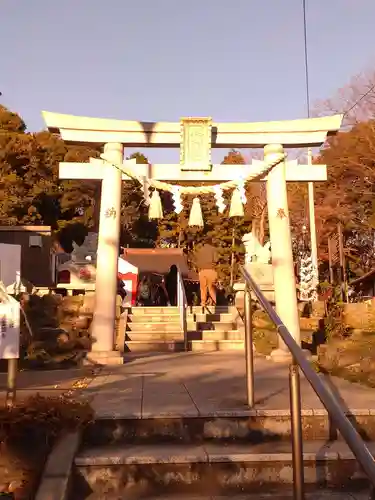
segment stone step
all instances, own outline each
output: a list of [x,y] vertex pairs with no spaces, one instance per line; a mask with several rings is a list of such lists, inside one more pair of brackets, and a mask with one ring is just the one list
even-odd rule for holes
[[188,336],[189,340],[193,340],[198,341],[202,340],[207,341],[222,341],[226,340],[231,341],[244,341],[244,333],[237,330],[229,329],[227,330],[203,330],[189,331]]
[[183,340],[183,335],[181,331],[176,329],[172,331],[134,331],[126,332],[126,342],[133,341],[178,341]]
[[212,322],[232,322],[234,318],[233,314],[231,313],[206,314],[198,313],[192,313],[188,312],[187,317],[189,319],[196,322],[205,322],[203,323]]
[[[139,340],[126,340],[125,345],[126,352],[180,352],[184,350],[184,341],[182,333],[179,341],[174,338],[165,337],[163,340],[157,339],[152,336],[145,338]],[[199,340],[188,340],[188,350],[194,352],[210,352],[236,350],[244,350],[244,340],[210,340],[201,339]],[[139,335],[143,335],[140,332]]]
[[145,314],[141,315],[137,314],[128,314],[128,322],[137,323],[151,323],[174,322],[178,322],[181,314]]
[[[138,313],[134,314],[130,313],[128,316],[128,321],[134,322],[157,322],[176,321],[180,316],[179,311],[172,314],[169,313],[139,314]],[[189,313],[188,311],[187,316],[188,321],[202,323],[222,323],[220,322],[228,323],[233,322],[233,316],[231,313],[213,314],[207,314]]]
[[126,327],[127,331],[138,332],[166,332],[171,331],[173,332],[181,330],[181,326],[179,318],[175,321],[171,322],[156,322],[152,323],[136,322],[127,322]]
[[[244,341],[244,335],[236,329],[228,332],[223,332],[212,330],[206,330],[204,331],[188,331],[188,340],[193,343],[191,348],[197,350],[199,345],[204,350],[217,350],[212,344],[215,342],[219,342],[228,341],[228,343],[222,345],[220,350],[224,350],[229,349],[229,342],[235,342],[235,348],[242,349],[242,344]],[[138,341],[149,342],[162,340],[170,342],[183,340],[183,336],[181,331],[175,330],[173,331],[146,331],[126,332],[125,342],[130,342],[134,340]],[[203,346],[201,346],[201,342],[203,342]]]
[[[157,497],[161,500],[295,500],[292,488],[284,487],[282,494],[279,489],[273,489],[267,493],[248,493],[244,496],[243,494],[236,494],[222,495],[221,493],[211,496],[197,494],[197,495],[173,493]],[[339,489],[317,488],[319,489],[311,488],[314,490],[305,492],[305,500],[369,500],[370,498],[368,489],[357,491],[352,491]],[[113,495],[109,495],[105,491],[105,500],[128,500],[128,496],[122,496],[117,493],[113,493]],[[102,492],[98,496],[94,494],[87,500],[103,500]],[[73,491],[70,500],[82,500],[82,497],[75,496]],[[142,497],[142,500],[155,500],[155,496]]]
[[150,339],[125,341],[125,351],[128,352],[143,352],[141,353],[150,352],[159,353],[166,352],[180,352],[184,350],[184,346],[183,337],[181,336],[181,341],[171,340],[156,340]]
[[[263,493],[277,489],[279,493],[290,490],[293,484],[292,447],[290,440],[277,442],[253,444],[247,443],[232,443],[225,446],[217,443],[191,444],[159,444],[149,445],[137,444],[125,446],[121,445],[113,445],[83,449],[76,457],[74,463],[76,482],[72,489],[76,490],[83,482],[94,494],[120,492],[126,498],[138,498],[150,495],[181,493],[200,494],[204,491],[211,496],[216,494]],[[305,441],[303,454],[305,477],[305,484],[311,488],[325,487],[353,489],[366,488],[370,484],[345,442],[335,441],[328,444],[325,440]],[[375,443],[371,441],[368,445],[371,452],[375,454]]]
[[149,306],[151,307],[136,306],[131,308],[130,309],[129,313],[133,315],[157,315],[161,314],[164,315],[164,314],[168,315],[179,314],[179,309],[180,308],[172,306],[158,307]]
[[233,329],[233,323],[232,321],[226,322],[222,321],[220,322],[216,321],[210,322],[193,322],[188,320],[187,325],[188,323],[188,329],[190,330],[194,329],[199,330],[205,330],[224,331],[229,331]]
[[[139,444],[148,445],[166,443],[182,443],[192,445],[210,443],[217,443],[224,447],[228,443],[245,443],[249,444],[291,442],[291,419],[289,410],[268,410],[256,409],[230,410],[226,409],[222,411],[209,412],[194,417],[187,415],[180,414],[173,416],[151,416],[147,418],[131,418],[126,414],[122,419],[119,415],[115,420],[112,416],[97,419],[88,425],[84,432],[83,439],[83,447],[99,447],[106,444],[127,445]],[[312,410],[302,410],[302,429],[304,441],[312,441],[316,440],[330,442],[337,439],[338,435],[326,412],[320,409]],[[369,410],[354,410],[348,416],[358,432],[365,441],[375,441],[375,413],[370,414]],[[172,383],[166,390],[175,390]]]
[[[146,307],[142,306],[134,306],[129,309],[129,314],[140,315],[168,315],[179,314],[179,308],[175,306],[170,306],[158,307],[150,306]],[[188,306],[187,309],[188,314],[220,315],[225,314],[237,315],[237,311],[236,307],[232,306],[220,306],[212,307],[210,306],[204,309],[200,306]]]
[[243,340],[207,340],[204,339],[200,340],[195,340],[189,341],[189,350],[196,352],[214,352],[219,351],[240,350],[244,350],[245,345]]
[[223,314],[228,313],[233,314],[237,314],[237,308],[234,306],[208,306],[203,309],[202,310],[202,306],[190,306],[188,307],[188,311],[189,313],[212,314]]
[[[135,322],[131,317],[129,322],[128,320],[126,326],[127,331],[172,331],[181,329],[180,317],[174,317],[173,320],[153,321],[145,321],[144,317],[139,316]],[[187,323],[188,330],[201,331],[205,331],[207,330],[227,332],[233,330],[233,322],[195,322],[188,318]]]
[[[134,340],[140,341],[165,340],[171,341],[174,340],[180,340],[183,336],[182,331],[177,327],[173,330],[165,330],[161,329],[155,330],[149,329],[126,331],[126,342]],[[237,330],[220,331],[216,330],[189,330],[187,333],[189,341],[222,341],[226,340],[231,341],[244,341],[244,334]]]

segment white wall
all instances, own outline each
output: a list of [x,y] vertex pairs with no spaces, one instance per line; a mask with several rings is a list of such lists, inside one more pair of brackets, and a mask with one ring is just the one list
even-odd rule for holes
[[16,273],[21,271],[21,245],[15,244],[8,244],[0,243],[0,278],[3,282],[6,287],[15,283],[16,279]]

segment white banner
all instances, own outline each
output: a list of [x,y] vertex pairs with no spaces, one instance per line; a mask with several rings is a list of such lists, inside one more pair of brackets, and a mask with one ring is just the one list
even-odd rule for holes
[[0,303],[0,359],[19,359],[20,339],[20,305],[16,300],[9,296],[9,302]]

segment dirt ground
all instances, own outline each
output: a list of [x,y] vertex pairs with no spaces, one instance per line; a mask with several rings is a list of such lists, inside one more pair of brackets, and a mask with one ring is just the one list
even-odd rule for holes
[[50,450],[49,446],[42,443],[40,445],[31,449],[27,446],[18,448],[17,451],[8,449],[4,444],[0,444],[0,492],[13,493],[15,500],[30,500],[35,496],[47,457]]

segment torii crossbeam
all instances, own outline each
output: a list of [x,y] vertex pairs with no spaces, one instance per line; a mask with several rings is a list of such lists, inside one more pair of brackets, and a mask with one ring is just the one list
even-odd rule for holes
[[[181,171],[180,164],[156,164],[152,165],[142,164],[136,164],[135,160],[126,160],[126,167],[131,168],[135,175],[166,182],[202,182],[219,183],[241,178],[246,177],[257,167],[263,162],[259,160],[253,160],[251,165],[228,165],[222,164],[212,165],[212,170],[208,171]],[[105,174],[103,167],[105,162],[103,160],[91,158],[89,163],[60,162],[59,175],[60,179],[80,179],[103,180]],[[314,165],[313,168],[308,164],[298,164],[297,160],[286,161],[286,182],[318,182],[327,180],[327,170],[325,165]],[[125,181],[131,179],[126,175],[122,173],[122,180]],[[266,181],[268,176],[258,179],[261,181]]]

